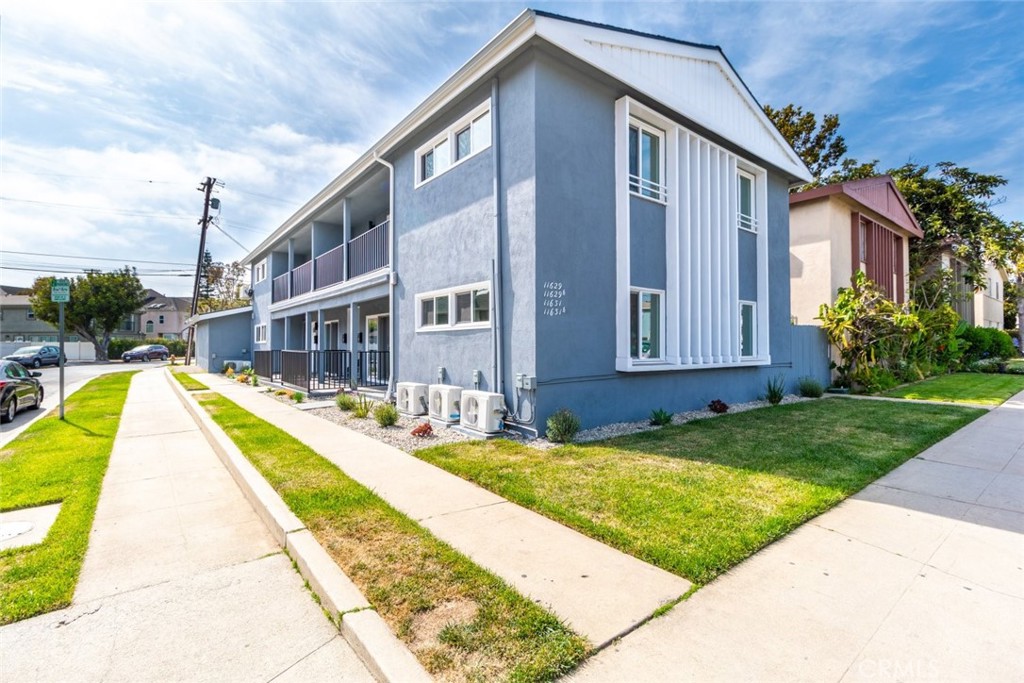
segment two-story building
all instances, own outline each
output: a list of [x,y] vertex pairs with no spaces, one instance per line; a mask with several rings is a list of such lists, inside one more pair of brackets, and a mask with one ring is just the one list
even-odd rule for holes
[[280,226],[243,260],[253,271],[253,345],[257,369],[269,375],[290,364],[322,384],[394,385],[394,381],[442,382],[501,394],[514,422],[543,432],[546,417],[562,406],[574,410],[587,425],[645,417],[652,409],[687,410],[717,398],[730,402],[755,399],[771,376],[815,374],[828,380],[824,344],[811,362],[789,320],[789,188],[811,176],[718,47],[691,43],[528,10],[521,14],[359,159]]

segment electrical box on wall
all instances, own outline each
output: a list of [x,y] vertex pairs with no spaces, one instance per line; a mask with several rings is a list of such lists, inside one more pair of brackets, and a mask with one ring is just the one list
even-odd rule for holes
[[536,377],[524,374],[525,373],[517,373],[515,376],[515,385],[517,389],[532,391],[536,389]]

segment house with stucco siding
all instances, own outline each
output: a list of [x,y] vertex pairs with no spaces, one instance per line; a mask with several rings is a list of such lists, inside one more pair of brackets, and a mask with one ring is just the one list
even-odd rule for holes
[[827,360],[819,331],[794,328],[790,322],[789,188],[811,179],[803,163],[769,119],[720,48],[527,10],[506,27],[359,159],[282,224],[243,260],[252,267],[254,365],[262,375],[299,378],[313,388],[338,388],[352,384],[394,392],[396,383],[446,384],[497,396],[508,425],[543,434],[546,417],[564,406],[579,414],[585,426],[646,417],[652,409],[687,410],[717,398],[730,402],[754,399],[770,377],[815,374],[827,381]]

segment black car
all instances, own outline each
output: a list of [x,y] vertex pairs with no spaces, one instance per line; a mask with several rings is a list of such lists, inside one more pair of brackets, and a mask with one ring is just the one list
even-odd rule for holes
[[169,350],[166,346],[155,344],[153,345],[143,345],[137,346],[123,353],[121,358],[125,362],[130,362],[134,360],[143,361],[149,361],[153,359],[167,360],[170,355]]
[[58,347],[53,345],[34,345],[20,348],[12,354],[4,357],[4,360],[16,361],[27,367],[39,368],[44,365],[59,365],[60,352]]
[[42,374],[37,371],[31,372],[25,369],[19,362],[4,360],[0,362],[0,422],[7,423],[12,421],[19,410],[26,409],[37,409],[41,406],[44,396],[43,387],[37,378]]

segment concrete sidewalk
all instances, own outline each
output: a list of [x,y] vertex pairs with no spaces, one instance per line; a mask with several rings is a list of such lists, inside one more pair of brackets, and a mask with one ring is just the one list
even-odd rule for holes
[[599,653],[570,678],[574,681],[835,681],[922,680],[999,682],[1024,680],[1024,392],[911,460],[857,494],[751,558],[668,613]]
[[532,599],[544,605],[597,647],[634,628],[661,606],[682,596],[690,587],[690,582],[611,548],[384,443],[303,412],[252,388],[216,375],[196,375],[199,380],[251,412],[286,431],[335,464],[347,474],[440,538]]
[[0,628],[3,680],[16,681],[326,680],[373,681],[372,676],[311,598],[302,581],[172,391],[164,372],[143,372],[133,378],[101,493],[86,558],[71,607]]

